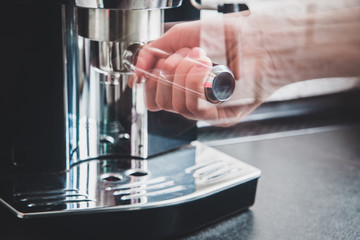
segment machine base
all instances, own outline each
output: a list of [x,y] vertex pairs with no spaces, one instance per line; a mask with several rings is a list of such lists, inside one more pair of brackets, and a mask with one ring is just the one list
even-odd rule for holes
[[[198,142],[194,142],[190,147],[164,154],[147,160],[129,159],[99,159],[83,162],[75,165],[67,172],[27,175],[2,176],[0,195],[0,201],[19,217],[23,218],[21,222],[33,229],[37,227],[41,228],[42,222],[53,222],[54,228],[61,226],[64,231],[76,232],[83,236],[89,234],[113,235],[118,232],[122,237],[135,238],[162,238],[171,237],[189,232],[234,213],[245,210],[254,203],[257,183],[260,174],[259,170],[234,158]],[[89,227],[89,224],[97,227]]]

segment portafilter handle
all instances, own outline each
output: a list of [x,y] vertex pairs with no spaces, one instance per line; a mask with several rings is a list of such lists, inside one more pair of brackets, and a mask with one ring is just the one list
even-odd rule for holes
[[[210,72],[205,80],[203,84],[205,99],[209,102],[215,104],[223,103],[231,98],[233,94],[235,87],[235,79],[234,75],[230,69],[226,65],[221,65],[213,64],[212,68]],[[135,66],[138,54],[143,45],[141,44],[135,44],[128,47],[124,54],[124,58],[125,66],[130,72],[135,70],[134,66]],[[168,53],[164,53],[162,54],[171,55]]]

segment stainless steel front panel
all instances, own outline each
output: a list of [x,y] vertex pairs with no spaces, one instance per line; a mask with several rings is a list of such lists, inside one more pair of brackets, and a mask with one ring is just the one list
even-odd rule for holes
[[67,168],[80,161],[107,156],[123,156],[143,158],[168,151],[172,149],[189,143],[195,139],[195,122],[187,120],[179,115],[163,112],[149,113],[145,106],[144,82],[136,83],[131,89],[128,85],[128,81],[133,75],[132,70],[127,67],[124,60],[129,50],[134,51],[140,46],[161,36],[163,32],[163,14],[161,9],[141,10],[121,10],[85,9],[68,6],[64,8],[65,63],[67,83],[66,89],[67,93],[68,145],[68,160]]
[[[146,158],[148,153],[147,111],[144,104],[144,98],[143,83],[135,84],[133,88],[128,87],[128,79],[134,75],[124,67],[123,60],[124,53],[129,46],[152,40],[160,36],[162,32],[162,13],[160,9],[152,10],[136,10],[128,11],[114,10],[110,11],[97,9],[96,14],[90,13],[84,21],[88,24],[78,24],[85,12],[92,11],[91,9],[79,9],[69,7],[64,17],[72,18],[67,22],[75,22],[72,33],[67,35],[67,42],[75,44],[75,52],[68,52],[67,59],[67,66],[69,71],[67,88],[68,98],[69,162],[68,167],[79,161],[109,155],[119,155]],[[82,28],[93,27],[85,34],[80,33]],[[105,27],[107,33],[115,38],[103,38]],[[112,13],[117,21],[109,21],[114,19]],[[103,16],[98,19],[98,15]]]

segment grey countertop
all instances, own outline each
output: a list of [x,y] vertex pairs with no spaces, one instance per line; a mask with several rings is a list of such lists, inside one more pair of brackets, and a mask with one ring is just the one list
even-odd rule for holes
[[360,127],[354,127],[343,129],[335,129],[327,131],[297,136],[281,137],[277,139],[265,140],[222,146],[217,148],[228,153],[261,169],[263,174],[259,181],[256,200],[254,205],[249,211],[236,215],[183,238],[184,239],[328,239],[360,239]]

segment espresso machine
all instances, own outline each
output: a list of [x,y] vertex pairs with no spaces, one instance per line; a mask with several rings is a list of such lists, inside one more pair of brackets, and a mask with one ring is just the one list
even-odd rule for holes
[[[137,53],[145,44],[158,38],[163,34],[164,14],[165,9],[180,7],[182,0],[164,1],[138,1],[116,0],[108,1],[82,0],[66,1],[18,0],[20,1],[4,1],[0,16],[4,34],[1,40],[1,48],[6,63],[2,67],[3,76],[0,106],[2,110],[1,124],[0,167],[0,202],[23,221],[52,220],[63,220],[67,223],[93,221],[106,222],[110,215],[118,220],[120,231],[141,235],[142,231],[134,233],[134,228],[149,229],[158,237],[170,237],[188,232],[229,215],[247,209],[254,203],[257,181],[260,176],[260,170],[206,145],[196,140],[196,122],[166,111],[154,112],[147,111],[144,102],[145,95],[144,82],[136,83],[132,89],[127,84],[132,75]],[[206,81],[213,87],[204,89],[208,101],[217,104],[230,98],[235,87],[232,72],[223,66],[215,66]],[[136,220],[136,227],[131,225]]]

